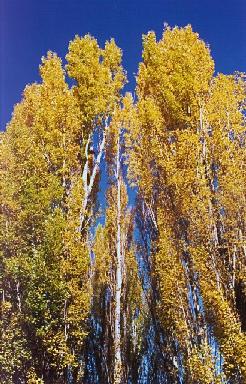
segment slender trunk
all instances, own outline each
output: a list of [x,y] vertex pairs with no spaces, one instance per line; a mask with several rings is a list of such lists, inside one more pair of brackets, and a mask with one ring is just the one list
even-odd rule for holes
[[116,272],[115,307],[115,325],[114,340],[115,352],[114,375],[114,384],[121,384],[122,372],[121,349],[121,329],[120,325],[121,315],[121,302],[122,280],[122,258],[121,235],[121,191],[120,168],[120,137],[118,137],[118,143],[116,164],[117,192],[117,238],[116,253],[117,257],[116,262]]
[[243,230],[239,229],[239,240],[240,244],[242,247],[243,253],[246,260],[246,247],[242,231]]
[[[199,129],[201,134],[203,138],[202,149],[202,153],[201,160],[205,167],[205,175],[204,175],[210,190],[211,193],[212,191],[212,181],[210,175],[209,176],[210,170],[210,165],[208,162],[207,146],[206,144],[205,125],[203,121],[203,110],[200,106],[200,114],[199,121],[200,125]],[[210,226],[211,240],[213,244],[214,249],[218,248],[219,243],[219,239],[218,230],[215,218],[214,205],[211,199],[212,198],[209,198],[208,205],[210,221]],[[213,266],[213,269],[215,273],[216,277],[216,282],[218,290],[220,290],[220,277],[216,263],[216,259],[215,254],[213,249],[211,253],[211,258]]]
[[88,151],[91,138],[91,136],[90,134],[86,144],[85,151],[85,155],[86,161],[83,170],[82,177],[84,188],[84,192],[85,196],[87,195],[88,191],[88,156],[89,158]]
[[17,300],[19,312],[23,311],[22,310],[21,305],[21,301],[20,288],[20,284],[18,280],[16,284]]
[[234,246],[234,247],[232,255],[232,280],[233,296],[235,293],[235,287],[236,271],[236,255],[237,249],[235,245]]
[[146,200],[145,199],[145,203],[147,208],[149,212],[149,214],[151,218],[153,224],[156,230],[157,231],[158,231],[158,227],[154,212],[151,206],[151,205],[148,204]]
[[99,147],[99,151],[94,165],[90,179],[89,185],[87,187],[87,183],[85,177],[87,178],[88,167],[88,163],[87,160],[83,171],[83,175],[84,187],[86,184],[84,198],[82,204],[80,215],[80,223],[79,227],[78,232],[81,232],[85,219],[86,209],[89,201],[90,195],[92,191],[97,173],[98,172],[104,149],[106,140],[106,128],[105,128],[102,141]]

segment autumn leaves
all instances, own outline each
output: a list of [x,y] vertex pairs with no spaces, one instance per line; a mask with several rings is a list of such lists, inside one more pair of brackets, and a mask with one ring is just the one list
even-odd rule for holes
[[[207,45],[188,26],[184,28],[166,28],[160,41],[152,31],[143,37],[143,57],[137,76],[137,101],[122,92],[127,77],[121,63],[122,52],[111,39],[102,49],[91,35],[75,38],[69,45],[65,69],[56,54],[49,52],[40,65],[41,83],[26,87],[22,101],[15,107],[12,119],[1,138],[1,268],[2,344],[3,355],[0,376],[4,383],[124,383],[128,382],[169,383],[243,383],[246,377],[244,307],[237,304],[245,298],[245,198],[246,192],[245,157],[245,82],[243,74],[213,76],[214,64]],[[98,197],[101,169],[107,167],[106,206],[99,207]],[[128,207],[127,184],[138,187],[135,208]],[[101,211],[105,225],[96,225]]]

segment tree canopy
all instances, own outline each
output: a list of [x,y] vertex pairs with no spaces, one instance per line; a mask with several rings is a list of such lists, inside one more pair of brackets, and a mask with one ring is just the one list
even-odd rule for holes
[[115,384],[175,383],[180,384],[242,384],[246,382],[246,166],[246,91],[245,74],[238,72],[228,75],[214,73],[214,63],[208,46],[189,25],[183,28],[166,26],[159,41],[153,31],[143,36],[143,52],[136,79],[136,98],[125,92],[126,73],[122,65],[122,52],[112,38],[102,49],[93,36],[76,37],[69,44],[65,66],[55,52],[48,52],[40,64],[40,82],[26,86],[20,103],[15,106],[11,120],[0,138],[0,179],[1,201],[0,209],[1,309],[0,327],[1,331],[0,382],[7,384],[60,384],[64,383]]

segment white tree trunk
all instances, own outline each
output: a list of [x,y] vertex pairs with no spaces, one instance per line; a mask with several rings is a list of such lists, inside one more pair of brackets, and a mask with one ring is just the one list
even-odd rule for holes
[[88,187],[87,183],[88,183],[88,151],[91,139],[91,135],[89,135],[88,140],[86,144],[85,151],[85,156],[86,160],[83,171],[82,176],[83,183],[84,187],[84,192],[85,196],[87,195]]
[[[208,158],[206,141],[205,136],[205,127],[206,129],[203,119],[203,110],[204,109],[200,108],[200,119],[199,117],[200,123],[200,132],[203,136],[202,150],[202,154],[201,159],[202,163],[205,162],[205,174],[204,176],[208,183],[210,190],[211,192],[212,190],[212,182],[210,178],[209,173],[210,164],[208,164]],[[217,248],[219,244],[219,240],[218,231],[215,220],[214,213],[214,208],[212,202],[212,201],[209,197],[208,206],[210,221],[210,226],[211,240],[214,246],[214,248]],[[216,261],[214,250],[211,252],[211,256],[213,267],[214,272],[216,276],[216,280],[217,288],[219,291],[221,287],[220,281],[220,277],[217,266]]]
[[[94,165],[90,179],[89,185],[87,186],[88,163],[88,158],[86,161],[83,172],[83,176],[82,176],[84,184],[84,191],[85,193],[84,198],[82,204],[80,215],[80,224],[77,232],[81,232],[85,219],[85,215],[90,195],[92,191],[97,173],[98,172],[104,149],[106,140],[106,128],[105,128],[102,141],[99,147],[99,151]],[[88,148],[88,144],[87,142],[86,148]]]
[[117,234],[116,253],[117,257],[116,262],[116,276],[115,299],[115,324],[114,341],[115,353],[114,376],[114,384],[121,384],[122,371],[121,350],[121,329],[120,325],[121,315],[121,304],[122,282],[122,250],[121,241],[122,243],[121,234],[121,190],[120,167],[120,134],[118,138],[118,143],[116,163],[117,192]]

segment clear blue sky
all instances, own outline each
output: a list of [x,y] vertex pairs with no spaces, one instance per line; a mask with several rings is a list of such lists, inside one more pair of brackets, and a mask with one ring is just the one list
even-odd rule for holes
[[123,49],[124,65],[128,73],[128,90],[133,90],[135,84],[134,75],[137,71],[138,63],[141,58],[141,35],[150,30],[155,30],[159,38],[161,35],[164,21],[172,26],[176,25],[183,26],[191,22],[193,28],[210,45],[216,64],[216,72],[231,73],[236,70],[246,71],[246,0],[151,0],[51,0],[0,0],[0,29],[1,35],[0,58],[0,129],[4,129],[6,122],[10,119],[14,104],[20,100],[22,91],[27,83],[39,81],[38,67],[40,63],[41,56],[46,54],[47,50],[54,50],[64,59],[67,49],[68,43],[76,34],[83,35],[89,32],[98,39],[99,43],[103,44],[105,40],[114,37],[118,45]]

